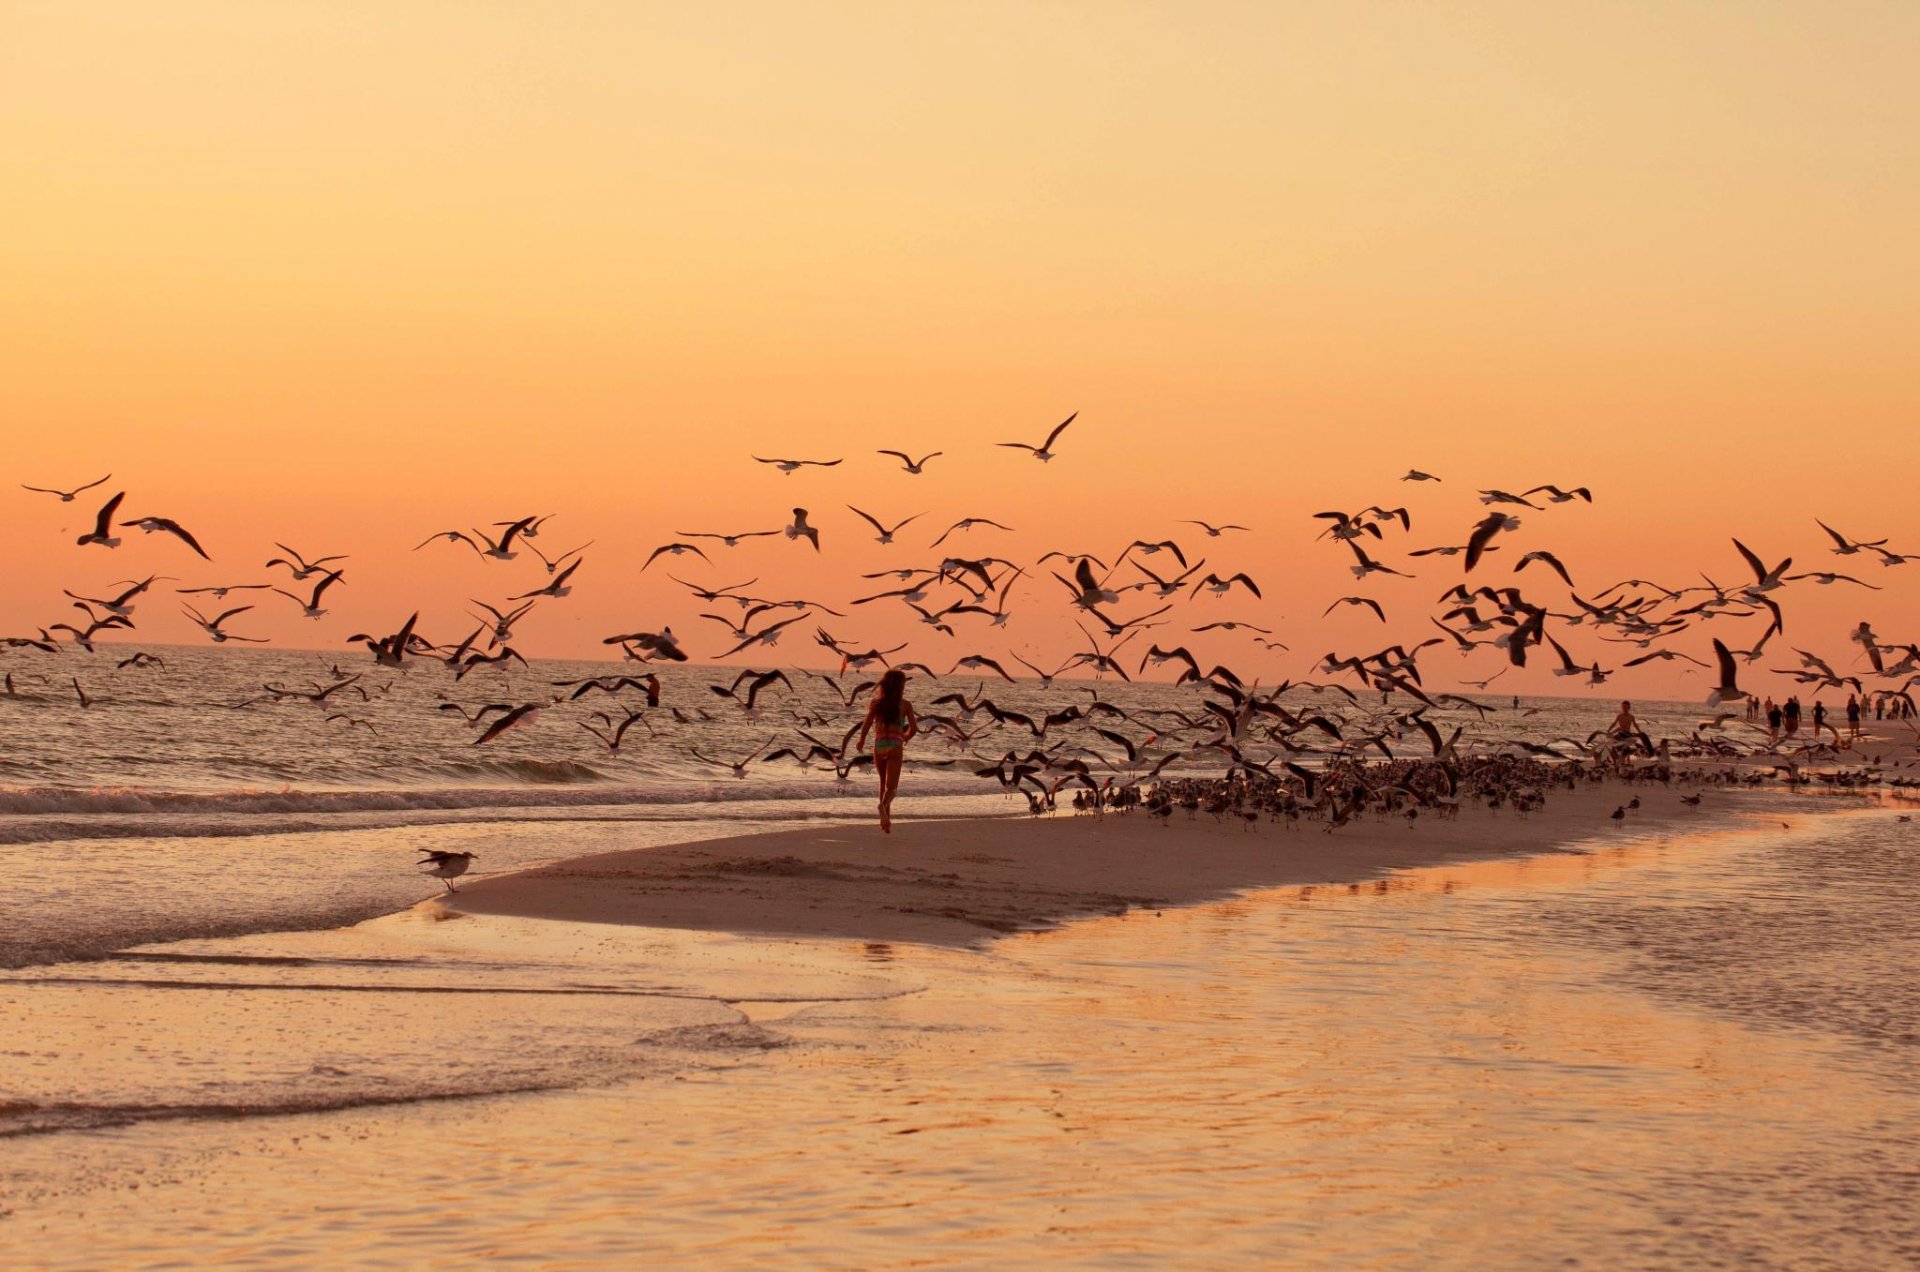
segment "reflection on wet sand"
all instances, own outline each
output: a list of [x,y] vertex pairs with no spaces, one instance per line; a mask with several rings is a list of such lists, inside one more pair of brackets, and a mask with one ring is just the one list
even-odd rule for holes
[[[1748,967],[1845,966],[1858,992],[1911,1009],[1915,857],[1885,812],[1806,818],[1798,835],[1733,834],[1608,843],[1576,855],[1464,862],[1356,885],[1273,890],[1192,909],[1135,912],[999,941],[983,953],[906,944],[758,940],[493,918],[427,923],[419,910],[351,933],[253,939],[250,953],[367,958],[366,976],[415,983],[419,975],[372,960],[393,958],[472,980],[688,995],[665,1001],[713,1018],[638,1035],[629,997],[442,997],[423,1008],[439,1043],[475,1055],[552,1046],[591,1016],[629,1064],[643,1054],[651,1066],[578,1090],[250,1122],[104,1131],[73,1167],[74,1136],[19,1141],[47,1184],[58,1174],[47,1154],[65,1139],[66,1167],[110,1184],[117,1165],[162,1162],[145,1176],[164,1195],[50,1186],[8,1222],[26,1226],[51,1265],[149,1258],[189,1238],[201,1256],[407,1264],[503,1257],[556,1262],[653,1259],[726,1265],[945,1266],[1037,1262],[1482,1266],[1490,1263],[1697,1267],[1708,1262],[1887,1267],[1920,1249],[1909,1131],[1919,1113],[1911,1041],[1838,1032],[1824,1015],[1795,1020],[1754,1016],[1711,984]],[[1874,956],[1825,948],[1774,911],[1819,904],[1837,890],[1876,936]],[[584,1015],[529,1026],[555,1004],[586,1004]],[[385,1017],[375,995],[340,1009]]]

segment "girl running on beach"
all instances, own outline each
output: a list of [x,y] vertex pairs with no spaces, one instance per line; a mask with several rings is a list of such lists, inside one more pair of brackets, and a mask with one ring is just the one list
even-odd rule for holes
[[864,718],[856,748],[864,749],[870,729],[874,735],[873,755],[880,788],[878,809],[882,832],[891,833],[890,807],[897,792],[904,755],[904,743],[917,734],[917,714],[903,696],[907,678],[904,672],[893,668],[884,674]]

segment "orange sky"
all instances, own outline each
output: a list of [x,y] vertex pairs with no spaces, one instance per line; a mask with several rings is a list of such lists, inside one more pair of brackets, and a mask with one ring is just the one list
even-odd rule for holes
[[[1796,588],[1786,640],[1851,660],[1841,632],[1868,617],[1883,636],[1913,638],[1920,564],[1891,570],[1827,554],[1813,518],[1920,552],[1913,472],[1920,205],[1920,11],[1905,5],[790,5],[228,4],[5,3],[0,60],[0,390],[6,480],[73,485],[112,470],[130,511],[168,514],[196,529],[219,561],[210,569],[154,540],[107,552],[73,547],[82,505],[0,493],[0,601],[9,633],[63,618],[64,596],[157,568],[196,583],[258,580],[272,540],[355,556],[329,618],[307,624],[282,600],[235,629],[320,646],[422,607],[430,636],[464,635],[460,603],[538,587],[538,565],[406,550],[432,530],[555,511],[548,548],[597,539],[574,594],[523,625],[526,654],[585,654],[605,632],[670,623],[705,654],[725,647],[643,554],[678,530],[773,527],[801,502],[827,527],[827,554],[762,540],[685,577],[846,601],[858,570],[932,554],[860,544],[847,501],[887,517],[989,515],[1019,528],[998,550],[1026,562],[1050,547],[1107,552],[1189,515],[1246,522],[1256,534],[1208,543],[1210,563],[1253,573],[1268,600],[1202,603],[1161,639],[1223,614],[1279,628],[1295,652],[1251,657],[1242,637],[1188,643],[1271,680],[1420,631],[1455,568],[1429,562],[1417,583],[1371,586],[1395,621],[1317,615],[1352,583],[1308,513],[1412,501],[1415,547],[1463,538],[1477,487],[1590,484],[1599,500],[1530,517],[1519,546],[1555,548],[1587,591],[1626,576],[1739,578],[1728,533],[1814,569],[1853,568],[1888,591]],[[1050,581],[991,639],[915,643],[936,666],[977,647],[1056,663],[1076,638]],[[1050,466],[985,444],[1039,436],[1072,410],[1082,414]],[[1704,695],[1692,678],[1643,667],[1601,692]],[[827,626],[866,643],[910,633],[912,616],[865,613]],[[750,463],[751,453],[849,457],[841,469],[786,478]],[[871,454],[877,445],[948,452],[917,480]],[[189,639],[168,598],[140,612],[142,637]],[[1574,652],[1613,668],[1635,652],[1580,631]],[[1569,690],[1536,668],[1501,687]],[[1413,464],[1447,478],[1419,490],[1394,480]]]

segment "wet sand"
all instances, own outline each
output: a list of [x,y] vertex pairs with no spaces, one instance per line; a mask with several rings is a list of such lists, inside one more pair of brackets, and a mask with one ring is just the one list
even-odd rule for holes
[[[1550,794],[1547,808],[1529,815],[1467,807],[1456,820],[1369,818],[1329,832],[1319,822],[1246,824],[1177,812],[1166,822],[1146,815],[1061,815],[1032,820],[897,821],[890,836],[873,827],[829,826],[603,854],[465,884],[444,902],[464,912],[580,922],[786,936],[974,947],[1007,933],[1051,927],[1069,919],[1198,904],[1256,888],[1361,882],[1398,870],[1462,860],[1541,853],[1627,830],[1704,829],[1760,816],[1779,795],[1708,788],[1698,811],[1679,802],[1685,787],[1609,784]],[[1643,802],[1623,830],[1608,818],[1614,808],[1637,796]]]

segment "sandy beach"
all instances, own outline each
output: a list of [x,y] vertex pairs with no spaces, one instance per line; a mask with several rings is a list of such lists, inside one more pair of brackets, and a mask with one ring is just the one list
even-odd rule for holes
[[[1241,822],[1179,812],[1165,822],[1142,814],[1059,815],[1029,820],[902,820],[890,836],[871,826],[839,825],[602,854],[466,884],[443,902],[467,913],[736,933],[967,946],[1080,917],[1198,904],[1254,888],[1365,883],[1392,871],[1464,859],[1525,855],[1608,841],[1634,831],[1699,829],[1753,820],[1781,806],[1780,793],[1708,789],[1701,810],[1680,803],[1684,788],[1611,783],[1553,794],[1546,808],[1528,815],[1471,807],[1452,820],[1367,819],[1330,831],[1312,820],[1291,828],[1265,820],[1250,829]],[[1613,809],[1636,796],[1642,803],[1625,829],[1609,820]]]

